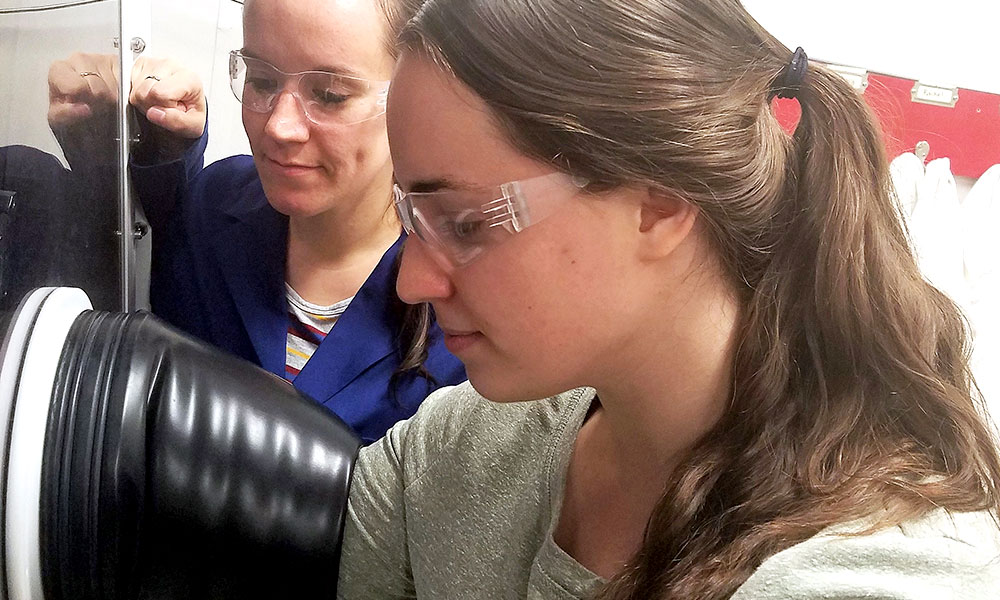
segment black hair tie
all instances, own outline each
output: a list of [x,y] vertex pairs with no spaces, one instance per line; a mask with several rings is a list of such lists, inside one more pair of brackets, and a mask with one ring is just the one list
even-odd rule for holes
[[771,96],[776,96],[780,98],[796,98],[804,81],[808,66],[808,56],[802,47],[798,47],[795,51],[789,63],[773,84]]

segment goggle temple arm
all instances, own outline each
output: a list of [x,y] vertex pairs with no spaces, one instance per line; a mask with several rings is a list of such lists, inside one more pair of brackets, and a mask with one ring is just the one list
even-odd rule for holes
[[531,223],[522,221],[523,217],[527,216],[527,208],[519,182],[504,183],[500,187],[502,197],[483,205],[482,210],[487,217],[489,227],[501,226],[516,233],[521,231]]

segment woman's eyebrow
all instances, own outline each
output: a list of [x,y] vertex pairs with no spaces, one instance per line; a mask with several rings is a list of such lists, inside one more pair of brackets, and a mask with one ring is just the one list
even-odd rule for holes
[[360,72],[345,66],[332,66],[322,65],[309,70],[314,71],[319,71],[356,78],[365,79],[365,78]]
[[[359,72],[346,66],[321,65],[309,69],[306,71],[319,71],[356,78],[364,78]],[[242,47],[240,51],[244,56],[266,62],[271,65],[271,63],[254,52]]]
[[483,186],[447,177],[439,177],[416,180],[409,185],[407,191],[413,193],[421,193],[434,192],[444,190],[470,191],[471,190],[482,189]]

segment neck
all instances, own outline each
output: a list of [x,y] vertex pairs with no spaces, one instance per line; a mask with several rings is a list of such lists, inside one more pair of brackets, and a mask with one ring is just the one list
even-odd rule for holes
[[[728,406],[730,398],[738,314],[737,303],[719,295],[713,307],[702,300],[700,308],[692,309],[693,304],[685,304],[687,312],[670,323],[671,332],[648,336],[650,346],[635,345],[627,352],[625,361],[617,361],[617,372],[607,385],[597,384],[601,418],[593,423],[618,468],[637,477],[636,482],[646,482],[658,499],[672,470],[701,437],[714,427]],[[662,343],[663,338],[672,340],[668,346]]]
[[383,251],[400,236],[400,225],[395,215],[385,211],[384,206],[380,214],[368,215],[347,214],[334,210],[310,217],[290,217],[289,222],[289,233],[288,240],[290,265],[299,262],[320,263],[330,265],[351,261],[352,257],[379,248]]
[[329,304],[354,295],[388,249],[400,236],[400,224],[390,205],[390,194],[387,186],[378,186],[356,201],[339,203],[336,207],[316,215],[290,217],[286,269],[286,281],[305,299],[318,304]]
[[626,320],[631,323],[616,340],[609,341],[585,370],[589,378],[582,382],[596,389],[601,404],[586,420],[577,435],[566,477],[566,489],[555,539],[561,547],[595,573],[609,578],[620,571],[641,547],[650,516],[663,497],[668,480],[698,441],[718,423],[729,405],[740,316],[738,297],[724,276],[705,259],[706,250],[695,240],[677,247],[667,260],[640,265],[637,271],[628,273],[625,280],[633,283],[626,297],[643,300],[632,304]]
[[[594,382],[601,403],[579,430],[566,478],[566,488],[560,519],[554,534],[556,543],[590,570],[609,579],[619,572],[641,546],[650,515],[663,496],[668,479],[693,445],[718,422],[728,405],[731,389],[733,352],[738,312],[735,303],[721,301],[715,308],[707,307],[703,297],[694,314],[684,314],[684,323],[672,322],[673,332],[654,331],[648,348],[635,343],[610,354],[622,358],[609,362],[604,383]],[[676,327],[681,327],[688,332],[679,336]]]

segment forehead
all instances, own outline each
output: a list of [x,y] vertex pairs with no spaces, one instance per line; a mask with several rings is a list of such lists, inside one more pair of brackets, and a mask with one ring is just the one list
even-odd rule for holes
[[523,155],[512,146],[496,124],[485,102],[453,76],[445,72],[428,59],[418,54],[404,52],[397,64],[389,94],[387,119],[390,147],[397,180],[405,190],[416,182],[439,180],[462,182],[477,186],[493,185],[531,177],[549,172],[551,168]]
[[295,71],[315,69],[354,70],[356,75],[371,78],[388,78],[392,62],[384,44],[386,23],[374,0],[253,0],[246,3],[244,11],[244,47],[248,52],[265,60],[286,71]]

